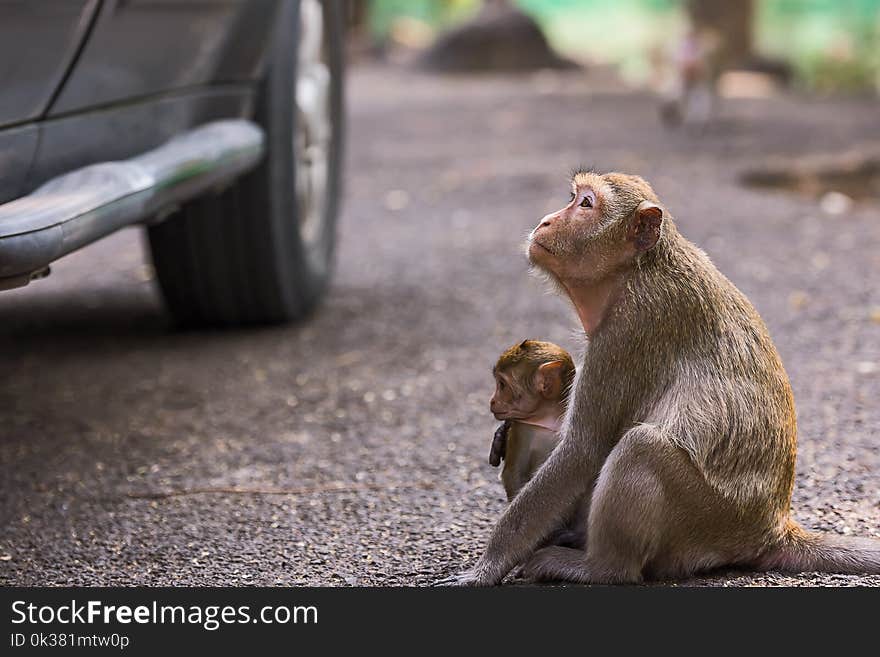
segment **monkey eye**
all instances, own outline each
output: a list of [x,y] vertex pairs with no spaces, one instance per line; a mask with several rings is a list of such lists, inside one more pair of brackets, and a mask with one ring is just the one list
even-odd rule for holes
[[570,194],[569,203],[570,203],[574,200],[576,195],[575,194],[574,192],[570,192]]
[[592,199],[588,193],[583,199],[579,205],[584,208],[592,208],[593,204]]

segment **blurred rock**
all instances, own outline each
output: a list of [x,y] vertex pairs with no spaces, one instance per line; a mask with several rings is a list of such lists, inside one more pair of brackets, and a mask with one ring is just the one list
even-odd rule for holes
[[854,201],[848,196],[842,193],[835,191],[829,191],[822,196],[820,200],[820,205],[823,211],[828,214],[835,215],[845,214],[851,210]]
[[439,36],[435,43],[418,59],[418,66],[425,70],[437,72],[513,72],[545,69],[576,68],[576,64],[557,55],[550,47],[538,24],[526,14],[504,3],[488,3],[486,7],[472,20]]

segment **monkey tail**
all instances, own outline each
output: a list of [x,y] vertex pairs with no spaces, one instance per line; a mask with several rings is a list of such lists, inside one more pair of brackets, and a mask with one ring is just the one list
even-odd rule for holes
[[781,541],[761,557],[758,564],[760,570],[770,570],[786,572],[823,572],[845,574],[880,574],[880,540],[867,538],[846,537],[808,532],[793,522],[789,522]]

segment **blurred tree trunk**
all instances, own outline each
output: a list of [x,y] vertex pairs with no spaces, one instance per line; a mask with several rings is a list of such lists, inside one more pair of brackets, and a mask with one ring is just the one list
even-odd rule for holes
[[345,15],[347,31],[346,38],[348,56],[353,60],[365,57],[381,57],[383,53],[382,44],[377,41],[371,31],[370,20],[370,13],[372,9],[372,0],[345,0]]
[[699,31],[709,31],[717,36],[721,43],[721,64],[723,69],[740,66],[752,59],[753,49],[753,36],[754,0],[687,0],[686,6],[694,28]]
[[347,22],[351,29],[357,31],[366,30],[370,7],[370,0],[347,0],[346,5]]

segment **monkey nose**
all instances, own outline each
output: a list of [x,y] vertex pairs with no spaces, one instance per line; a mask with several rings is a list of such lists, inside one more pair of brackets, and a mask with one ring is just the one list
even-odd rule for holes
[[551,226],[553,222],[556,218],[556,213],[552,213],[547,215],[546,215],[541,219],[539,223],[532,232],[533,235],[537,233],[541,228],[545,228]]

